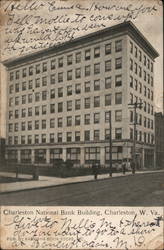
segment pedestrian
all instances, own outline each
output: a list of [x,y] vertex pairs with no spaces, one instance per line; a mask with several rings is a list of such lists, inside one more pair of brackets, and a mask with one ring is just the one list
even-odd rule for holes
[[122,169],[124,176],[126,172],[126,163],[127,162],[123,161],[122,165]]
[[94,175],[94,179],[97,180],[98,170],[98,163],[97,165],[96,163],[92,165],[93,175]]
[[132,159],[131,164],[132,174],[135,174],[135,163]]

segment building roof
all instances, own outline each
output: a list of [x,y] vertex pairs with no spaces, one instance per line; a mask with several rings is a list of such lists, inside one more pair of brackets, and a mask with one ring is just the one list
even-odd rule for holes
[[103,37],[112,36],[117,34],[126,34],[128,35],[134,40],[154,59],[160,55],[158,53],[149,42],[142,34],[134,24],[130,21],[127,22],[124,22],[104,29],[97,31],[81,37],[76,38],[70,41],[65,42],[58,45],[55,45],[49,48],[41,50],[36,52],[13,58],[3,61],[3,63],[6,67],[10,67],[18,65],[22,63],[28,62],[28,61],[43,57],[46,53],[46,55],[50,55],[53,53],[59,52],[65,49],[80,45],[89,42],[94,40],[92,39],[97,39],[103,36]]

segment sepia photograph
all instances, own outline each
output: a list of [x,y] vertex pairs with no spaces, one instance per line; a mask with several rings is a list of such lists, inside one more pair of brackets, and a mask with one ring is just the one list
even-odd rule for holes
[[[1,1],[1,31],[0,46],[1,50],[0,79],[0,200],[2,221],[1,227],[4,237],[2,249],[130,249],[163,249],[163,233],[162,229],[164,200],[164,94],[163,71],[163,8],[162,1],[154,0],[123,0],[82,1],[68,0],[47,1],[43,0],[17,0],[12,1]],[[60,230],[67,225],[67,230],[52,235],[61,239],[62,244],[52,243],[48,238],[42,244],[36,239],[31,246],[25,244],[19,239],[25,236],[25,232],[18,237],[18,228],[26,229],[25,224],[20,225],[23,219],[17,220],[21,214],[25,220],[32,220],[33,216],[40,216],[43,220],[43,215],[56,216],[56,221],[36,221],[35,226],[41,228],[43,226],[47,233],[47,222],[52,230],[54,223],[62,225]],[[65,219],[62,224],[57,221],[66,216],[82,221],[78,226],[79,235],[73,231],[69,232],[69,243],[60,236],[67,237],[64,232],[75,229],[75,225]],[[106,240],[109,236],[117,235],[116,230],[123,238],[133,236],[134,243],[122,241],[121,236],[115,237],[110,245]],[[118,224],[115,228],[115,234],[110,233],[106,227],[114,228],[105,218],[113,217],[112,222]],[[92,244],[82,237],[92,237],[91,233],[82,231],[94,229],[92,233],[95,237]],[[84,217],[93,218],[92,222],[84,222]],[[24,240],[29,241],[31,231]],[[103,240],[96,242],[99,235]],[[102,232],[95,231],[102,227]],[[12,231],[13,238],[9,239]],[[134,234],[141,235],[135,238]],[[14,235],[19,238],[15,241]],[[152,235],[154,240],[150,242]],[[37,236],[42,238],[43,234]]]

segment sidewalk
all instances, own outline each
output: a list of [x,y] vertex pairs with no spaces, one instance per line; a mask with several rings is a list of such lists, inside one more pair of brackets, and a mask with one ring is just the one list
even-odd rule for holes
[[[81,176],[75,177],[63,178],[44,176],[39,176],[39,180],[34,180],[17,182],[9,183],[4,183],[0,184],[0,193],[6,193],[19,191],[26,190],[42,188],[51,187],[62,185],[77,183],[92,181],[94,181],[94,176],[92,175],[88,175],[90,176]],[[110,176],[109,178],[109,174],[106,174],[98,175],[98,180],[108,179],[122,176],[122,177],[130,175],[132,175],[131,172],[127,172],[125,176],[121,173],[113,173],[111,178]],[[1,172],[0,171],[0,176],[3,177],[15,177],[15,173]],[[139,171],[135,173],[137,174],[145,174],[157,172],[164,172],[164,170],[158,170],[154,171]],[[18,178],[31,179],[32,179],[32,175],[19,174]]]

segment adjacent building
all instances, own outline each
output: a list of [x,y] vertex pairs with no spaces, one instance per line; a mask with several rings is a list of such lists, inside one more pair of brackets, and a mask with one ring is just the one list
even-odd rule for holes
[[136,152],[138,167],[152,167],[154,160],[154,61],[158,53],[134,25],[130,22],[125,22],[53,47],[4,62],[8,73],[7,143],[7,159],[11,161],[49,164],[56,159],[71,160],[77,165],[90,166],[94,160],[105,166],[109,165],[110,114],[112,123],[112,154],[113,162],[131,159],[134,134],[133,128],[134,116],[134,111],[129,104],[143,103],[142,108],[137,108]]
[[164,115],[162,115],[162,112],[160,112],[155,114],[155,149],[156,163],[156,167],[159,168],[164,168]]

